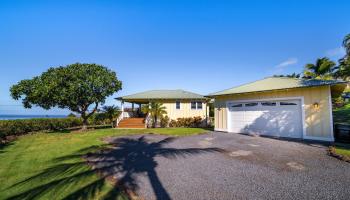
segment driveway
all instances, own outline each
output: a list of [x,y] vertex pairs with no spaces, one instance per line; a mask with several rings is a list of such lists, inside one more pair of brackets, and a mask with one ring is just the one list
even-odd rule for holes
[[127,189],[133,191],[140,197],[144,199],[196,199],[200,200],[207,199],[348,199],[350,195],[350,164],[338,160],[325,154],[328,147],[316,144],[293,141],[286,141],[269,138],[255,137],[246,135],[212,132],[207,134],[186,137],[172,138],[156,135],[142,135],[112,138],[108,138],[107,142],[115,144],[115,148],[100,155],[90,155],[87,159],[94,162],[95,167],[101,168],[102,173],[109,174]]

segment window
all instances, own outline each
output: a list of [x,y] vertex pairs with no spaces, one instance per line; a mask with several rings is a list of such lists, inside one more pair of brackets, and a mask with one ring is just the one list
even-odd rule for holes
[[288,106],[293,105],[298,105],[296,103],[290,102],[280,102],[281,107],[282,106],[286,106],[284,105]]
[[191,102],[191,109],[196,109],[196,102]]
[[197,109],[201,110],[202,108],[202,102],[197,102]]
[[276,106],[276,102],[262,102],[261,105],[264,106]]
[[243,107],[243,104],[234,104],[230,107]]
[[180,108],[180,101],[176,101],[176,109],[179,110]]
[[246,102],[245,107],[250,107],[257,106],[259,104],[257,103],[247,103]]
[[193,101],[192,103],[191,101],[191,109],[195,110],[196,109],[200,110],[201,108],[202,110],[202,106],[203,108],[202,102],[198,101],[198,102]]

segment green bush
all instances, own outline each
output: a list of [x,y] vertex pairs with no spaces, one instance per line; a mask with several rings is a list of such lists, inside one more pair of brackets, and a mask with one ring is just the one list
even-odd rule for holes
[[160,126],[163,128],[168,127],[170,119],[169,118],[166,114],[165,116],[162,116],[160,120]]
[[47,130],[61,130],[74,127],[78,127],[82,125],[82,121],[81,118],[39,118],[37,119],[29,119],[7,120],[0,120],[0,138],[3,138],[7,136],[16,136],[26,134],[32,132]]
[[179,118],[176,120],[171,120],[169,124],[170,127],[199,127],[203,125],[203,119],[201,117],[197,116],[198,117]]

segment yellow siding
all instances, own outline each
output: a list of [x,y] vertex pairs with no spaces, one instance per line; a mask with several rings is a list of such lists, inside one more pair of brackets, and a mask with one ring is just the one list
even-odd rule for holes
[[164,104],[162,105],[166,107],[167,115],[170,119],[172,119],[176,120],[177,118],[190,117],[194,117],[199,116],[203,118],[204,120],[208,115],[206,114],[206,110],[208,113],[208,109],[205,107],[207,106],[205,102],[202,102],[202,109],[200,110],[195,110],[191,109],[191,101],[185,100],[178,100],[182,103],[180,103],[180,108],[178,111],[176,108],[176,101],[167,101],[163,100],[165,101],[159,101]]
[[[306,136],[315,137],[332,138],[332,126],[330,116],[329,98],[330,90],[329,86],[324,86],[320,87],[292,89],[282,91],[262,92],[259,93],[241,94],[220,96],[215,98],[215,129],[220,130],[227,130],[227,114],[226,101],[233,100],[265,99],[275,98],[298,97],[304,97],[305,120],[306,132]],[[316,110],[313,106],[314,103],[318,103],[320,107]]]

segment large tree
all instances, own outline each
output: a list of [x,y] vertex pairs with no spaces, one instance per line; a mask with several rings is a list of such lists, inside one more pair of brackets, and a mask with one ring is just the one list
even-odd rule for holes
[[15,100],[22,99],[22,102],[25,108],[31,108],[33,105],[48,109],[56,107],[68,109],[81,115],[83,121],[83,125],[82,129],[87,129],[87,119],[96,112],[99,105],[104,103],[106,98],[121,89],[122,83],[116,78],[116,73],[101,65],[80,63],[76,63],[70,65],[51,68],[39,76],[21,81],[10,88],[11,95]]
[[317,59],[315,64],[311,64],[311,63],[305,65],[304,76],[304,78],[315,79],[324,79],[326,80],[333,79],[333,73],[335,69],[336,64],[332,61],[329,59],[325,57]]

